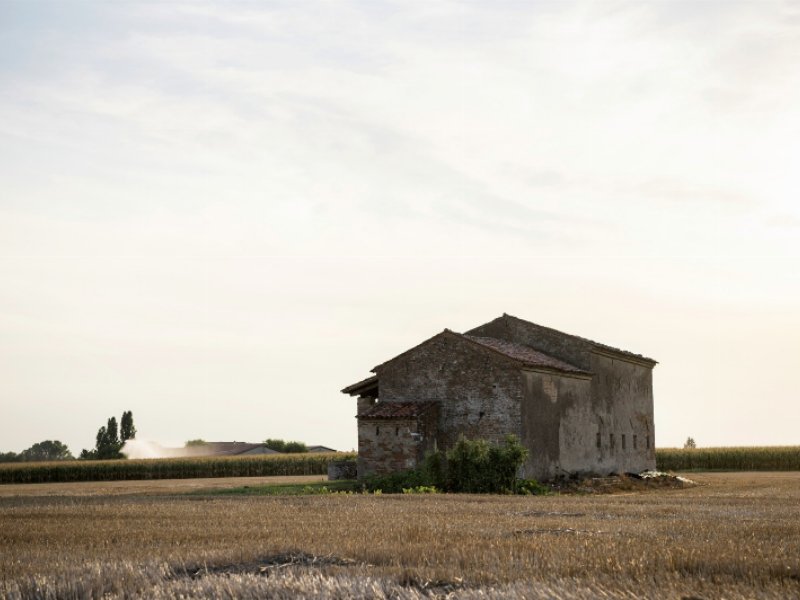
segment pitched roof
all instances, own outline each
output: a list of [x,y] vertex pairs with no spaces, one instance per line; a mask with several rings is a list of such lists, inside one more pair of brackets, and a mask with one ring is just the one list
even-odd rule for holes
[[[528,345],[492,337],[471,335],[470,333],[460,334],[446,329],[441,332],[394,357],[378,365],[372,369],[373,374],[384,365],[412,352],[442,336],[450,336],[479,346],[486,350],[495,352],[524,366],[549,369],[565,373],[592,375],[589,371],[540,351]],[[651,367],[658,363],[654,359],[578,336],[540,325],[504,313],[501,317],[471,330],[477,331],[492,323],[502,320],[507,328],[510,319],[566,338],[580,341],[588,351],[595,350],[603,350],[641,362]],[[353,396],[369,394],[377,396],[379,383],[377,376],[372,376],[344,388],[342,392]]]
[[262,449],[264,454],[277,454],[278,452],[265,447],[265,444],[261,443],[229,442],[208,442],[203,444],[195,446],[189,446],[187,450],[189,454],[197,456],[229,456],[238,455],[256,449]]
[[512,319],[525,324],[548,330],[557,334],[582,341],[596,347],[597,348],[623,355],[640,360],[658,364],[655,360],[646,356],[621,349],[583,337],[567,333],[548,327],[544,326],[504,313],[500,319]]
[[522,344],[494,338],[468,335],[462,335],[461,337],[497,352],[505,356],[522,363],[526,366],[539,367],[570,373],[590,374],[576,366],[560,360]]
[[[493,352],[524,366],[545,368],[566,373],[581,374],[591,374],[576,366],[519,343],[499,339],[461,334],[446,329],[441,332],[377,366],[372,369],[374,373],[382,366],[416,350],[442,336],[448,336],[479,347],[483,350]],[[342,393],[354,396],[372,392],[377,395],[379,385],[377,376],[372,376],[342,389]]]
[[413,419],[423,414],[438,404],[438,402],[428,401],[422,402],[379,402],[365,412],[356,417],[360,419]]
[[378,387],[378,377],[373,375],[353,384],[350,385],[341,390],[342,393],[353,395],[360,395],[371,392],[375,392],[377,395]]
[[337,452],[337,450],[325,446],[319,445],[313,445],[308,447],[308,453],[320,453]]
[[460,337],[460,335],[446,328],[444,330],[393,357],[374,367],[371,371],[375,373],[378,369],[384,365],[410,353],[426,345],[443,336],[453,336]]

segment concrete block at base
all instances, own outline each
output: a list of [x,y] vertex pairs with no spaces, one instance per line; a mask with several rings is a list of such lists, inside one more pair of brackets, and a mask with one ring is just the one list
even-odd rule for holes
[[328,464],[328,478],[330,481],[356,479],[357,477],[357,464],[356,460],[341,460],[339,461],[333,461]]

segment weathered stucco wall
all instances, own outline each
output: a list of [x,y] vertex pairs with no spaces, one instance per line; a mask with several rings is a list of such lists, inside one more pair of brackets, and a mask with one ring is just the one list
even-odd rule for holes
[[379,397],[382,402],[401,401],[440,401],[437,444],[441,450],[452,446],[461,434],[468,438],[481,438],[500,442],[509,433],[518,434],[520,430],[522,391],[522,379],[519,369],[512,363],[457,337],[443,334],[376,369],[379,379]]
[[[588,376],[579,377],[534,371],[524,371],[525,395],[522,406],[521,442],[529,451],[529,457],[523,469],[524,476],[540,479],[549,479],[575,470],[588,472],[596,461],[585,429],[587,422],[591,423],[591,405],[590,398],[591,382]],[[566,453],[580,461],[581,468],[575,469],[573,460],[564,461]]]
[[600,472],[618,471],[623,472],[635,472],[655,468],[655,445],[653,401],[652,366],[594,351],[592,355],[592,411],[595,416],[594,423],[587,423],[588,432],[594,437],[596,447],[599,433],[598,468]]
[[650,366],[602,353],[591,353],[591,369],[593,376],[589,379],[530,371],[525,373],[525,398],[522,408],[522,442],[532,453],[525,467],[526,477],[548,478],[571,473],[586,473],[637,472],[655,468],[655,445],[653,415],[652,370]]

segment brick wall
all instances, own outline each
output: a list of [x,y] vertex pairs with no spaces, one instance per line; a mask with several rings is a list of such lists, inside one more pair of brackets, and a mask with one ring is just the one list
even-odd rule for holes
[[359,419],[358,424],[359,441],[358,450],[358,478],[375,474],[383,474],[406,470],[416,467],[418,458],[418,442],[413,434],[419,434],[418,419]]
[[380,386],[379,397],[382,402],[401,401],[440,401],[440,412],[438,422],[437,446],[442,450],[451,447],[462,433],[469,438],[483,438],[499,442],[509,433],[519,435],[521,401],[523,396],[522,379],[519,369],[512,363],[452,334],[443,333],[409,352],[379,367],[377,371]]

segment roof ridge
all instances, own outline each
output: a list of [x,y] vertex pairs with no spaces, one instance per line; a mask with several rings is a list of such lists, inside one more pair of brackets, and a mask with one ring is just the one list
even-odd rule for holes
[[373,367],[370,372],[375,373],[378,368],[403,356],[443,335],[451,335],[458,336],[462,335],[447,328],[446,328],[441,331],[393,357]]
[[521,363],[524,362],[519,359],[512,357],[505,353],[495,348],[488,346],[477,341],[477,339],[492,339],[502,341],[497,338],[493,338],[486,336],[473,336],[466,334],[455,334],[462,338],[485,349],[500,355],[515,362]]
[[581,336],[565,332],[564,331],[529,321],[504,312],[501,318],[506,319],[512,319],[530,325],[583,342],[588,343],[598,348],[619,353],[631,357],[657,364],[657,361],[647,356],[619,348]]
[[[474,344],[491,351],[522,365],[532,365],[552,369],[563,372],[574,373],[589,374],[589,372],[573,364],[530,346],[521,342],[511,341],[489,336],[476,336],[468,334],[458,334],[463,338]],[[528,353],[534,353],[534,357],[515,356],[494,345],[484,343],[478,340],[490,340],[500,346],[504,345],[521,349]],[[547,360],[541,360],[542,357]]]

